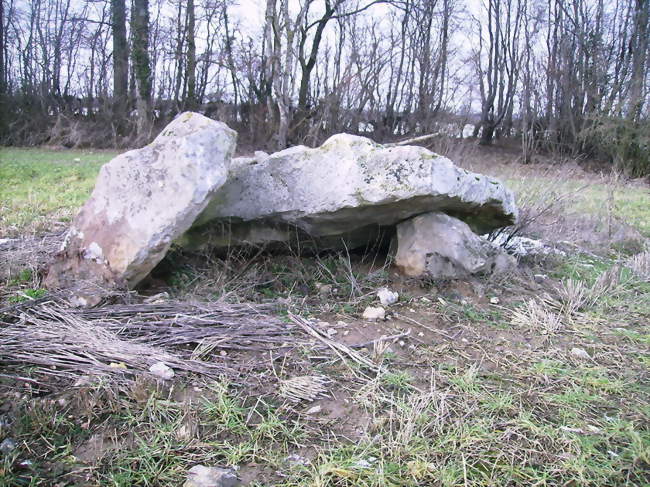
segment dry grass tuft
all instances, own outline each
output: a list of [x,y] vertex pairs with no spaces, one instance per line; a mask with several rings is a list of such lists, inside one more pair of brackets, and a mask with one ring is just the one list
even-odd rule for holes
[[3,280],[10,281],[20,279],[20,275],[28,271],[32,279],[34,288],[36,284],[35,280],[40,270],[49,263],[51,258],[59,249],[63,241],[63,234],[47,234],[38,237],[26,236],[16,239],[8,239],[0,244],[0,284]]
[[593,295],[590,288],[586,285],[584,281],[572,279],[567,279],[561,283],[558,290],[559,294],[559,301],[555,303],[555,307],[565,314],[570,316],[581,310],[590,303],[593,302]]
[[645,251],[629,258],[626,264],[634,273],[639,278],[645,282],[650,282],[650,251]]
[[539,330],[546,335],[551,335],[561,331],[565,324],[584,318],[583,312],[598,304],[600,300],[607,296],[616,294],[625,284],[622,279],[622,268],[618,265],[614,265],[599,275],[595,282],[591,286],[583,280],[569,278],[562,281],[557,287],[555,296],[546,296],[529,299],[524,305],[511,311],[511,321],[513,325]]
[[303,401],[312,402],[327,395],[327,385],[332,381],[323,375],[309,375],[307,376],[300,376],[282,380],[280,382],[279,394],[286,399],[292,402],[297,403]]
[[526,301],[521,307],[513,309],[511,313],[511,323],[515,326],[537,330],[542,334],[547,335],[555,334],[563,328],[562,316],[554,311],[550,305],[545,301],[533,298]]
[[551,305],[565,315],[570,317],[586,309],[595,305],[604,297],[611,294],[615,294],[619,288],[623,285],[621,273],[622,269],[620,265],[614,265],[599,275],[595,282],[590,286],[585,281],[572,279],[568,279],[562,282],[558,289],[559,299],[551,301]]

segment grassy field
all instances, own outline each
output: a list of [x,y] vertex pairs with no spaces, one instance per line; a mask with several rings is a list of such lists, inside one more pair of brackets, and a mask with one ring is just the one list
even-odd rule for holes
[[505,181],[516,193],[520,200],[532,197],[543,201],[542,193],[546,193],[546,197],[553,197],[557,195],[567,195],[563,204],[566,212],[586,216],[600,217],[604,225],[608,218],[627,224],[635,228],[646,237],[650,237],[650,189],[647,185],[630,186],[602,178],[598,180],[556,176],[529,176],[518,179],[513,178],[505,174]]
[[[588,249],[565,244],[562,254],[525,258],[517,271],[506,276],[458,281],[419,282],[398,277],[384,256],[327,255],[311,257],[261,255],[252,260],[234,254],[225,258],[174,253],[172,268],[155,290],[180,300],[277,303],[279,318],[304,317],[370,362],[365,364],[316,345],[302,346],[284,358],[212,348],[205,355],[234,364],[255,365],[255,373],[242,382],[180,374],[165,385],[137,375],[132,381],[84,380],[74,387],[54,383],[51,390],[37,384],[49,381],[47,371],[35,366],[21,371],[22,380],[15,383],[0,376],[0,442],[11,438],[16,448],[0,456],[0,486],[38,485],[181,486],[188,469],[197,464],[235,468],[247,485],[288,487],[495,486],[649,486],[650,482],[650,264],[650,198],[647,188],[584,176],[570,177],[511,166],[494,171],[511,183],[527,216],[539,216],[529,229],[552,240],[587,221],[579,240],[593,231],[594,243]],[[89,191],[98,168],[111,154],[1,149],[2,236],[52,230],[53,222],[72,215]],[[26,268],[0,290],[0,307],[42,295],[37,276]],[[289,380],[308,377],[327,378],[325,395],[312,402],[291,402],[282,391]],[[386,322],[368,323],[359,318],[367,305],[377,305],[376,290],[386,285],[401,295]],[[606,237],[628,224],[642,235],[633,245]]]
[[[100,166],[115,156],[117,152],[106,151],[0,148],[0,209],[0,237],[51,230],[59,222],[64,223],[68,222],[91,192]],[[514,174],[512,166],[479,169],[502,178],[518,195],[519,199],[534,198],[540,200],[558,195],[569,195],[569,209],[575,213],[601,217],[612,216],[633,226],[646,236],[650,238],[650,189],[642,186],[631,187],[602,179],[585,178],[583,174],[556,175],[557,170],[545,171],[540,174],[519,171]]]
[[58,150],[12,148],[0,148],[0,236],[9,236],[25,233],[41,232],[51,230],[58,222],[67,223],[89,195],[100,167],[114,157],[115,153],[103,151]]

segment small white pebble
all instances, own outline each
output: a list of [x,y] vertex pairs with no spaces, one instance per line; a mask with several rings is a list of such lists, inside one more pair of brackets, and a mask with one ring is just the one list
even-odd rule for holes
[[157,362],[151,366],[149,370],[152,374],[164,380],[169,380],[173,378],[175,374],[173,370],[163,362]]
[[574,357],[587,360],[591,359],[590,354],[589,356],[588,352],[581,348],[575,347],[573,348],[572,348],[570,352]]
[[377,295],[382,305],[387,306],[394,304],[399,300],[399,294],[390,290],[386,288],[382,288],[377,291]]
[[364,311],[362,315],[363,319],[372,321],[381,320],[385,320],[385,316],[386,317],[384,308],[380,307],[374,307],[368,306]]
[[5,438],[0,445],[0,452],[4,454],[8,454],[9,453],[17,448],[17,444],[13,439],[9,438]]
[[319,413],[323,410],[322,409],[320,405],[317,405],[312,407],[305,412],[306,415],[314,415]]

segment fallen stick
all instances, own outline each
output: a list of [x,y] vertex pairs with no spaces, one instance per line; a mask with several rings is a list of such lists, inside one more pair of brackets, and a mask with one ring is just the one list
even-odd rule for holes
[[455,339],[458,334],[453,337],[441,331],[424,324],[412,318],[399,314],[398,318],[412,322],[414,324],[434,333],[438,334],[451,341]]
[[407,331],[399,334],[388,336],[381,336],[380,338],[359,344],[350,345],[351,348],[363,348],[376,343],[387,341],[392,341],[393,343],[399,339],[410,335],[411,331],[410,329]]
[[423,142],[432,138],[436,137],[440,135],[439,133],[433,133],[408,139],[403,141],[393,143],[383,144],[388,147],[409,145]]
[[158,304],[134,304],[112,305],[91,309],[69,308],[64,301],[51,297],[44,301],[33,301],[10,307],[0,319],[0,366],[20,370],[24,367],[35,367],[35,372],[43,376],[53,376],[66,380],[74,380],[81,375],[111,376],[128,380],[140,373],[148,374],[150,366],[160,361],[177,371],[213,377],[227,376],[234,379],[241,377],[245,370],[252,370],[255,366],[231,361],[220,355],[217,351],[230,350],[256,352],[268,350],[291,349],[305,342],[305,336],[295,336],[296,327],[269,313],[274,307],[262,305],[239,305],[223,303],[182,303],[170,301]]
[[345,362],[343,355],[345,355],[358,364],[368,368],[376,373],[379,371],[379,367],[370,360],[347,346],[341,343],[332,340],[323,335],[320,331],[311,326],[308,321],[301,317],[289,313],[289,318],[296,324],[313,337],[317,339],[331,349]]

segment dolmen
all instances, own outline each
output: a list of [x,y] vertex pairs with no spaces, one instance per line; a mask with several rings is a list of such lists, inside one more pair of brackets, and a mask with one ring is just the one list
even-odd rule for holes
[[254,157],[233,158],[237,134],[225,125],[193,112],[181,113],[149,146],[122,154],[102,167],[92,194],[72,223],[63,246],[49,270],[45,284],[51,288],[83,288],[85,292],[76,292],[81,304],[93,304],[89,298],[118,285],[132,288],[147,276],[174,243],[184,247],[224,249],[258,246],[289,246],[295,249],[355,249],[396,238],[395,263],[400,271],[411,277],[449,278],[489,272],[502,272],[514,264],[508,254],[477,235],[517,223],[518,213],[513,193],[499,180],[459,168],[448,159],[419,146],[378,144],[367,138],[348,134],[336,134],[314,149],[298,145],[270,155],[257,151]]

